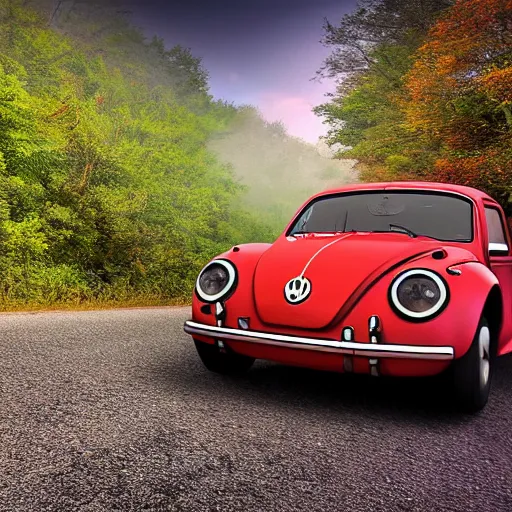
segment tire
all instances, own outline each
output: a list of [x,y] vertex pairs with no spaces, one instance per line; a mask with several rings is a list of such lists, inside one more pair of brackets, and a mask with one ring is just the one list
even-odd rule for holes
[[255,362],[254,358],[237,354],[227,347],[225,352],[221,352],[217,346],[202,342],[194,339],[195,346],[199,356],[205,367],[210,371],[225,375],[237,375],[242,374],[249,370]]
[[491,385],[495,357],[493,341],[487,320],[483,316],[480,321],[473,341],[467,353],[461,358],[454,362],[452,375],[453,377],[453,388],[456,402],[459,408],[466,412],[474,413],[479,411],[484,408],[488,401]]

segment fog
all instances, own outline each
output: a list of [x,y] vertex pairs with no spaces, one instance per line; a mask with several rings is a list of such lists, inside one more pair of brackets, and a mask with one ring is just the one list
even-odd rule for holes
[[210,149],[214,151],[220,160],[231,165],[237,180],[247,187],[243,199],[249,207],[258,209],[262,215],[284,226],[293,214],[309,196],[317,192],[357,181],[357,174],[354,168],[355,160],[332,160],[332,152],[326,144],[321,142],[316,146],[287,135],[283,125],[265,122],[256,109],[251,107],[243,107],[239,112],[227,132],[221,134],[210,142]]
[[[256,106],[237,106],[237,112],[227,130],[213,137],[207,146],[216,154],[220,161],[231,166],[234,176],[246,189],[242,197],[243,205],[250,210],[256,209],[276,229],[283,227],[294,213],[308,197],[317,192],[357,181],[353,160],[336,160],[332,158],[333,153],[324,142],[314,145],[287,134],[283,124],[266,122]],[[132,61],[141,63],[145,66],[151,66],[142,44],[143,36],[137,37],[134,32],[126,39],[124,48],[109,51],[109,44],[104,43],[105,34],[119,32],[117,26],[126,31],[124,24],[130,17],[124,18],[125,11],[133,2],[126,0],[111,0],[104,2],[97,0],[28,0],[27,4],[36,7],[47,16],[53,28],[89,46],[102,47],[101,56],[113,65],[120,65],[125,73],[130,72],[126,64]],[[167,74],[169,70],[164,70],[155,65],[151,71],[153,85],[172,85],[172,77]],[[131,22],[137,25],[137,20],[131,17]],[[91,31],[90,26],[96,26],[96,31]],[[150,34],[146,35],[148,43]]]

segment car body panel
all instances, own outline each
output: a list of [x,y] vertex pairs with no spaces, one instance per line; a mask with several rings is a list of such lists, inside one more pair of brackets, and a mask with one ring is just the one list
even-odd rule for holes
[[[488,256],[484,204],[498,204],[482,192],[467,187],[423,182],[399,182],[395,183],[352,185],[318,194],[306,201],[274,244],[250,244],[237,246],[216,257],[229,260],[235,265],[238,275],[236,289],[223,304],[226,313],[221,325],[237,330],[239,318],[247,319],[251,331],[271,334],[341,341],[344,327],[353,327],[354,341],[360,344],[370,344],[369,319],[376,314],[380,320],[379,343],[406,346],[453,347],[454,358],[461,358],[469,349],[491,290],[498,287],[503,297],[504,307],[498,353],[512,352],[512,255],[498,258]],[[316,198],[326,195],[379,189],[386,190],[411,189],[462,195],[473,202],[473,240],[469,242],[443,242],[425,237],[410,238],[404,233],[351,233],[286,236],[305,206]],[[420,322],[400,317],[390,304],[389,289],[396,276],[406,269],[427,269],[438,274],[447,284],[450,296],[447,306],[434,318]],[[292,344],[269,345],[256,340],[226,339],[225,344],[237,353],[287,364],[341,372],[348,370],[359,373],[370,373],[370,358],[339,351],[304,350]],[[385,375],[408,376],[438,374],[449,366],[449,360],[404,359],[386,356],[379,359],[379,373]],[[311,293],[306,301],[296,304],[288,303],[283,292],[287,283],[296,276],[304,276],[311,281]],[[207,306],[194,294],[191,319],[197,323],[212,326],[218,325],[213,305]],[[193,337],[206,343],[215,343],[216,337],[196,333]]]
[[[264,323],[276,325],[294,326],[309,329],[322,329],[331,323],[353,292],[367,277],[376,271],[381,272],[400,262],[439,246],[439,242],[428,240],[411,243],[411,239],[403,234],[387,234],[371,235],[367,233],[346,233],[335,237],[313,236],[280,238],[260,259],[255,270],[254,281],[254,294],[255,304],[258,315]],[[303,274],[312,284],[311,294],[307,300],[300,304],[290,304],[284,298],[284,289],[288,281]]]
[[[485,215],[484,209],[486,206],[494,208],[499,212],[504,229],[504,232],[509,249],[507,255],[497,256],[488,256],[487,263],[490,268],[497,278],[502,292],[503,308],[503,321],[498,344],[498,355],[502,355],[512,351],[512,240],[508,223],[503,211],[496,202],[488,198],[484,198],[480,206],[482,219]],[[482,236],[482,245],[488,248],[489,240],[488,233],[484,232]]]
[[512,255],[504,258],[500,257],[492,257],[490,262],[491,268],[498,280],[500,287],[503,291],[502,295],[503,299],[503,324],[500,332],[500,336],[498,344],[498,354],[501,355],[512,351]]

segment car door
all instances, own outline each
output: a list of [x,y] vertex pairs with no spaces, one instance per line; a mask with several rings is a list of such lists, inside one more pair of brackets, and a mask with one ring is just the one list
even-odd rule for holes
[[500,337],[498,350],[502,350],[507,344],[511,350],[510,344],[512,343],[512,246],[510,236],[506,220],[501,209],[491,204],[485,204],[485,213],[488,233],[489,245],[489,252],[491,269],[498,279],[502,290],[504,306],[504,314],[502,331]]

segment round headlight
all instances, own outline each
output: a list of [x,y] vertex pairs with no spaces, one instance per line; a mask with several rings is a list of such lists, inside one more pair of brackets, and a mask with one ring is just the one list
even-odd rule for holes
[[235,284],[236,278],[236,269],[229,261],[223,260],[214,260],[204,267],[198,277],[196,284],[196,292],[201,299],[206,302],[214,302],[226,296],[231,291]]
[[412,269],[399,274],[394,280],[390,289],[390,295],[391,303],[398,312],[412,319],[425,320],[432,318],[442,310],[447,303],[448,299],[448,289],[444,281],[438,274],[428,270],[422,269]]

